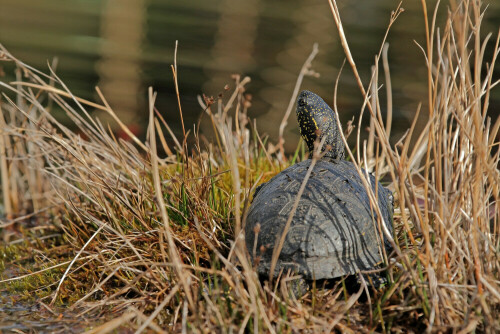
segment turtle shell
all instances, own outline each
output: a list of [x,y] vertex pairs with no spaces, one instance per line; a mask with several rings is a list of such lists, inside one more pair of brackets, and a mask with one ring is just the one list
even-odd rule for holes
[[[343,160],[321,160],[317,161],[301,197],[276,265],[275,276],[282,270],[290,269],[308,279],[325,279],[354,274],[360,270],[372,269],[382,262],[381,247],[388,247],[387,239],[381,242],[377,228],[377,216],[370,206],[369,197],[355,168],[351,162]],[[273,250],[277,240],[281,235],[293,206],[301,184],[311,163],[309,159],[289,167],[261,186],[256,192],[246,218],[245,233],[247,248],[251,256],[256,256],[257,268],[260,274],[269,275]],[[370,175],[370,185],[377,190],[378,204],[388,229],[392,232],[392,217],[393,213],[392,194]],[[260,229],[254,228],[260,223]]]

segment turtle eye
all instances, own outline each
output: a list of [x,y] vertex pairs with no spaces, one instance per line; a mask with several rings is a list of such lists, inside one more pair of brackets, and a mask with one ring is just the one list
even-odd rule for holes
[[298,100],[298,105],[301,106],[305,106],[306,104],[305,100],[301,99]]

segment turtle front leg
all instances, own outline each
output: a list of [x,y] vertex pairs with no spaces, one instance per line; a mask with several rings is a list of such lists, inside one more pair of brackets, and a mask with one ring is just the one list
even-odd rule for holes
[[305,279],[301,276],[296,277],[287,279],[286,279],[282,282],[285,283],[288,288],[288,291],[294,296],[298,299],[305,295],[310,289],[310,286],[306,279]]
[[387,279],[383,273],[377,273],[365,274],[357,273],[356,276],[355,274],[357,283],[361,285],[362,283],[360,275],[363,275],[365,282],[376,290],[379,290],[383,288],[388,284],[388,280]]

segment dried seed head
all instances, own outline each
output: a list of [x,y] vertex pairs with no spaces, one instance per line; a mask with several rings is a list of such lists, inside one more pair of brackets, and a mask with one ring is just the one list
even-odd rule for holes
[[257,223],[254,228],[254,233],[257,234],[260,232],[261,225],[258,223]]

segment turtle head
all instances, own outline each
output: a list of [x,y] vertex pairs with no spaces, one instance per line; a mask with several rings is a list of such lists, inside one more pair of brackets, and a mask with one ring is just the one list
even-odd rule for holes
[[336,115],[332,109],[317,95],[309,91],[304,90],[299,95],[297,101],[297,118],[301,135],[308,147],[311,158],[314,148],[314,142],[319,138],[320,142],[325,137],[325,141],[321,149],[325,157],[336,159],[344,159],[344,145],[340,131],[337,122]]

